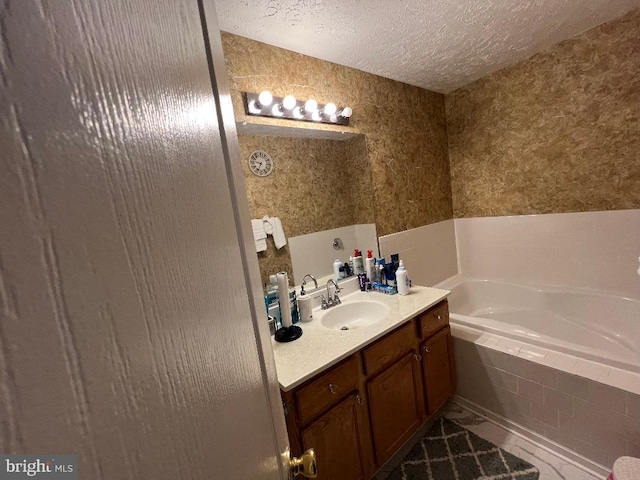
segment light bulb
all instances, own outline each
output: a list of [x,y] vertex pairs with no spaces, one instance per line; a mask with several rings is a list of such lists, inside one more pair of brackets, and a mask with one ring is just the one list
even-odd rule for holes
[[337,108],[335,104],[330,102],[331,103],[327,103],[324,108],[324,113],[330,116],[336,113],[337,109]]
[[251,100],[249,103],[249,112],[252,113],[257,114],[261,113],[261,109],[259,105],[255,100]]
[[275,104],[272,108],[272,115],[277,116],[283,116],[283,112],[282,105],[280,104]]
[[268,91],[263,91],[258,95],[258,100],[261,106],[266,107],[272,104],[273,98],[272,94]]
[[345,118],[349,118],[352,114],[353,112],[352,108],[348,107],[344,107],[340,114],[341,116]]
[[293,109],[293,116],[297,119],[303,119],[305,115],[304,107],[298,107]]
[[304,107],[305,111],[309,112],[313,112],[316,111],[317,107],[317,102],[313,99],[308,99],[305,103]]
[[289,95],[285,96],[282,103],[285,109],[289,110],[293,109],[296,105],[297,103],[295,97],[292,95]]
[[318,110],[315,110],[312,114],[312,120],[317,122],[322,120],[320,113]]
[[330,116],[330,120],[332,123],[336,123],[338,120],[337,114],[336,116],[335,114]]

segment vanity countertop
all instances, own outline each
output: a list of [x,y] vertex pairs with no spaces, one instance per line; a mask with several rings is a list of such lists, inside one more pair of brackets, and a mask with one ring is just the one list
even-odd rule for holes
[[387,318],[371,326],[346,331],[327,329],[321,323],[322,315],[330,310],[313,309],[314,319],[310,322],[296,324],[303,329],[303,335],[298,339],[289,343],[279,343],[272,339],[273,349],[278,379],[282,390],[289,391],[309,379],[393,330],[397,327],[446,298],[450,292],[446,290],[426,287],[412,286],[409,295],[386,295],[374,292],[368,293],[358,291],[340,298],[343,304],[355,301],[370,300],[384,303],[391,309]]

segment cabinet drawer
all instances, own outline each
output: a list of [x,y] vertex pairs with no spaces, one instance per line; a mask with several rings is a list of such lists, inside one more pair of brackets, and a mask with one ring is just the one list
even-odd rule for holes
[[356,357],[351,357],[342,363],[332,368],[327,372],[321,375],[309,384],[299,388],[296,394],[296,401],[301,422],[305,423],[312,419],[318,414],[337,402],[347,394],[357,388],[358,384],[358,366]]
[[415,348],[416,341],[415,324],[412,320],[365,349],[363,353],[366,374],[370,375],[401,357],[409,351]]
[[449,323],[449,313],[447,300],[445,300],[419,316],[420,330],[422,339],[426,338],[445,326]]

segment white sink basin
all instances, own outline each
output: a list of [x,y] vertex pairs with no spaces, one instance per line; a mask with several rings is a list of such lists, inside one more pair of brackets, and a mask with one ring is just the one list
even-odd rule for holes
[[374,301],[355,301],[332,307],[324,312],[320,321],[325,328],[337,330],[349,330],[368,327],[386,319],[390,312],[390,308],[383,303]]

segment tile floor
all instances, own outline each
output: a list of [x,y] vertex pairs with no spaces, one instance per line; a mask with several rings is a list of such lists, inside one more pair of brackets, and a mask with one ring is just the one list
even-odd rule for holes
[[[439,412],[446,417],[454,420],[469,430],[481,437],[492,442],[507,451],[536,466],[540,472],[540,480],[603,480],[603,478],[586,471],[569,462],[561,457],[555,455],[520,436],[510,432],[498,425],[450,401]],[[414,437],[415,441],[409,442],[383,467],[374,480],[385,480],[406,454],[428,429],[432,422],[428,423]]]

